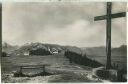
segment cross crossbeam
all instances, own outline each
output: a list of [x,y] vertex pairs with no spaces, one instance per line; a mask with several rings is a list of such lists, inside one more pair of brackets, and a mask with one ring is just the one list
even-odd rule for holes
[[[112,18],[125,17],[126,16],[126,12],[120,12],[122,13],[111,14],[110,18],[111,17]],[[107,19],[107,15],[102,15],[104,16],[98,16],[94,18],[94,22],[95,21]]]

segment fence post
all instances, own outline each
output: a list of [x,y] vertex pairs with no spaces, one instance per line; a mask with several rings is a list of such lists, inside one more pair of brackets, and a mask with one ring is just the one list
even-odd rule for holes
[[22,66],[20,66],[20,73],[22,73]]
[[45,65],[43,65],[43,71],[45,74]]

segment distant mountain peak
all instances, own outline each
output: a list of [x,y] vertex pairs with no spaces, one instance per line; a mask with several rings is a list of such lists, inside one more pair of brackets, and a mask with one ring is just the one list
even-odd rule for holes
[[6,42],[2,41],[2,47],[7,47],[5,48],[10,47],[12,46]]

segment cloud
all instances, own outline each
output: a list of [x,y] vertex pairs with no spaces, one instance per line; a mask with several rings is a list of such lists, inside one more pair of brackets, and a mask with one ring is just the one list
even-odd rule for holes
[[[30,2],[28,3],[4,3],[3,6],[3,30],[2,34],[3,36],[3,40],[8,42],[12,44],[16,44],[20,45],[25,43],[28,42],[37,42],[37,41],[45,43],[55,43],[65,45],[73,45],[82,47],[87,46],[96,46],[105,45],[106,39],[106,21],[98,21],[94,22],[94,18],[95,16],[104,15],[106,12],[106,4],[102,2],[98,3],[99,2],[81,3],[39,3],[35,2],[35,3]],[[120,18],[116,19],[112,19],[112,46],[118,46],[124,43],[126,43],[126,18]],[[112,8],[113,13],[125,11],[126,9],[126,3],[113,3],[113,10]]]

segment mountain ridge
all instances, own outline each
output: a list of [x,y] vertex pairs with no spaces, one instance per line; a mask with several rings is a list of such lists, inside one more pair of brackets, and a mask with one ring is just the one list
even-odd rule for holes
[[[80,54],[84,54],[82,55],[87,54],[89,57],[89,55],[98,56],[106,56],[106,48],[104,46],[96,47],[85,47],[81,48],[74,46],[64,46],[56,44],[41,43],[37,42],[33,43],[27,43],[21,46],[13,46],[5,42],[3,42],[2,45],[2,51],[4,51],[8,53],[13,53],[11,52],[16,53],[22,53],[31,49],[38,48],[42,48],[47,50],[50,49],[54,48],[58,50],[62,50],[64,51],[69,50]],[[112,48],[112,55],[115,56],[127,56],[127,45],[121,45],[121,46],[116,48]]]

